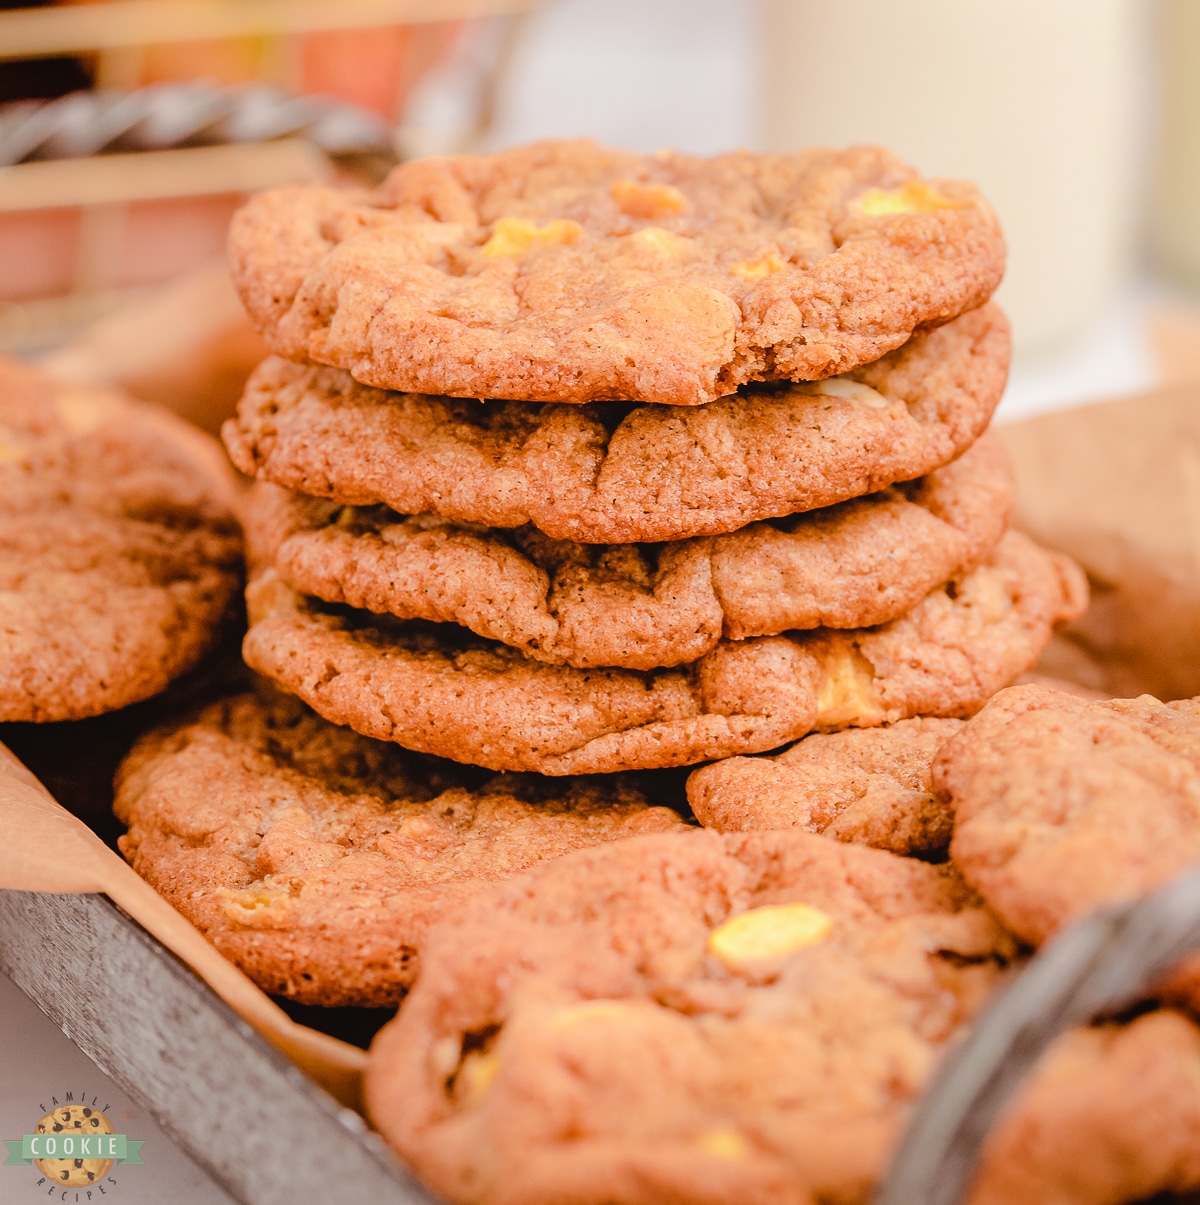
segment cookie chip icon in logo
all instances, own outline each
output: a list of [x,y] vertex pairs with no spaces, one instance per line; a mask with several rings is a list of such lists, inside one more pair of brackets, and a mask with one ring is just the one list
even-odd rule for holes
[[[53,1150],[62,1152],[62,1157],[35,1158],[34,1163],[50,1181],[70,1187],[87,1186],[103,1178],[112,1168],[116,1159],[91,1153],[100,1151],[104,1145],[99,1141],[87,1142],[88,1137],[114,1134],[114,1128],[105,1113],[91,1107],[73,1104],[59,1107],[44,1115],[35,1126],[36,1134],[53,1137]],[[52,1143],[42,1140],[42,1149],[48,1152]]]

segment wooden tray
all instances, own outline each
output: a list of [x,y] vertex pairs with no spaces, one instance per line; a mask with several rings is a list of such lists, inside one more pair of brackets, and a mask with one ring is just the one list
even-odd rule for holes
[[375,1205],[431,1205],[432,1200],[356,1113],[338,1103],[262,1039],[181,962],[103,896],[0,891],[0,967],[68,1037],[162,1126],[164,1131],[242,1205],[328,1205],[336,1201],[368,1201]]

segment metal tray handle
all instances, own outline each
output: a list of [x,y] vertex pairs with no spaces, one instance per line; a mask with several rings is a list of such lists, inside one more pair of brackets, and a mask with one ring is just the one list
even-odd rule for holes
[[985,1139],[1003,1108],[1049,1045],[1063,1031],[1106,1014],[1118,1013],[1146,996],[1165,972],[1200,946],[1200,870],[1192,870],[1147,897],[1099,911],[1068,928],[1045,945],[944,1060],[918,1104],[891,1167],[876,1196],[875,1205],[956,1205],[967,1197]]

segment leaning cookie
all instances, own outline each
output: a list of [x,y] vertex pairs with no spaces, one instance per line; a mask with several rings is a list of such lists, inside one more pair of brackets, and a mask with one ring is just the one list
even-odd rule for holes
[[241,536],[233,514],[236,486],[217,444],[170,414],[113,392],[65,384],[12,361],[0,361],[0,721],[56,721],[96,715],[150,697],[197,663],[214,642],[241,583]]
[[279,355],[348,369],[359,380],[382,387],[461,396],[573,402],[613,398],[696,406],[753,381],[819,379],[877,359],[916,332],[984,303],[1001,279],[1005,247],[995,217],[970,183],[926,180],[878,147],[770,156],[741,151],[708,159],[665,152],[646,157],[578,141],[540,143],[491,155],[430,158],[400,166],[374,193],[315,186],[274,190],[253,199],[233,220],[230,243],[233,278],[256,325]]
[[876,725],[915,715],[966,715],[1035,662],[1056,624],[1081,613],[1087,585],[1075,564],[1010,531],[987,563],[963,579],[933,592],[908,614],[879,628],[816,632],[721,643],[689,666],[653,671],[551,667],[449,625],[399,621],[306,600],[268,571],[246,591],[252,624],[242,647],[247,662],[338,724],[428,753],[492,768],[568,774],[673,766],[776,748],[812,730]]
[[252,374],[238,411],[221,432],[236,466],[248,475],[305,494],[353,505],[385,504],[401,514],[427,513],[498,528],[532,524],[554,538],[592,543],[648,542],[730,532],[756,521],[825,507],[927,474],[961,455],[982,433],[1004,389],[1009,359],[1008,322],[990,304],[909,342],[875,363],[821,383],[750,391],[696,408],[599,404],[582,408],[519,402],[482,402],[386,392],[359,385],[347,373],[268,359]]
[[1094,702],[1042,687],[1021,685],[1002,692],[936,755],[933,782],[956,818],[950,856],[1011,929],[1036,946],[1071,921],[1103,905],[1145,893],[1200,861],[1200,699],[1161,703],[1150,696]]
[[937,1057],[1000,979],[1017,946],[951,869],[793,831],[726,835],[698,832],[652,836],[576,853],[476,899],[434,929],[416,991],[371,1048],[365,1085],[369,1117],[422,1179],[450,1201],[486,1205],[655,1205],[662,1203],[864,1201]]
[[985,436],[958,460],[915,482],[833,507],[724,535],[660,545],[583,545],[553,540],[534,529],[478,529],[427,515],[404,517],[383,507],[355,508],[299,495],[262,483],[254,486],[244,511],[253,562],[272,565],[292,588],[331,602],[407,618],[456,623],[549,664],[653,669],[696,661],[723,637],[734,639],[819,627],[852,628],[881,625],[909,610],[939,584],[962,577],[990,554],[1003,533],[1013,494],[1012,466],[1001,443]]
[[143,736],[117,774],[115,812],[128,828],[119,845],[132,866],[264,989],[309,1004],[384,1006],[398,1003],[417,973],[426,932],[438,916],[482,888],[571,850],[631,835],[682,827],[683,821],[670,809],[649,806],[638,787],[623,777],[548,783],[531,777],[496,777],[481,787],[469,788],[457,768],[364,738],[325,722],[292,697],[274,694],[236,696],[209,707],[192,719]]
[[725,832],[799,828],[843,841],[869,845],[903,855],[938,853],[949,844],[953,827],[952,814],[936,796],[931,785],[931,765],[937,750],[963,727],[962,719],[921,716],[880,727],[809,735],[776,757],[730,757],[694,771],[687,781],[687,799],[697,819],[706,827]]

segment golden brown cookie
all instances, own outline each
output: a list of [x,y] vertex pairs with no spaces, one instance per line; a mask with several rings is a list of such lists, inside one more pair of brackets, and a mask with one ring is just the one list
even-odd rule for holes
[[698,769],[688,778],[687,793],[693,812],[704,826],[722,832],[800,828],[842,841],[869,845],[903,855],[937,853],[948,846],[954,822],[949,811],[933,792],[930,767],[937,750],[964,726],[962,719],[921,716],[878,727],[808,735],[780,755],[769,757],[732,757]]
[[[974,1014],[1015,954],[1015,944],[947,866],[937,867],[803,834],[759,832],[739,835],[687,834],[649,837],[575,854],[480,895],[442,920],[429,941],[423,977],[400,1017],[381,1033],[371,1051],[366,1086],[369,1113],[379,1129],[435,1191],[470,1205],[655,1205],[665,1200],[778,1205],[865,1201],[903,1130],[905,1118],[947,1042]],[[1200,1185],[1200,1029],[1183,1015],[1161,1008],[1129,1022],[1072,1029],[1054,1043],[987,1140],[970,1204],[1116,1205]]]
[[500,776],[472,789],[458,768],[358,736],[316,717],[298,700],[271,692],[225,699],[182,723],[160,729],[140,739],[117,773],[115,812],[129,828],[119,845],[133,867],[265,990],[311,1004],[380,1006],[398,1003],[415,976],[428,927],[446,910],[486,886],[574,849],[627,836],[684,826],[676,812],[649,805],[638,785],[623,777],[549,783],[532,776]]
[[519,402],[482,402],[386,392],[357,384],[347,373],[268,359],[255,372],[223,436],[235,463],[244,473],[295,491],[352,505],[385,504],[401,514],[431,513],[498,528],[532,524],[554,538],[594,543],[663,541],[733,531],[755,521],[830,506],[930,472],[956,458],[981,435],[1003,390],[1009,359],[1009,328],[1000,310],[989,304],[907,344],[879,361],[819,384],[753,390],[696,408],[599,404],[582,408]]
[[105,712],[154,695],[197,662],[217,637],[220,623],[235,600],[241,573],[241,538],[232,510],[235,484],[217,444],[169,413],[110,392],[60,383],[16,362],[0,360],[0,721],[44,721],[73,719]]
[[1020,676],[1012,685],[1034,685],[1067,693],[1089,701],[1105,701],[1115,697],[1107,692],[1083,685],[1077,682],[1040,673],[1036,669]]
[[779,747],[811,730],[876,725],[919,714],[970,715],[993,693],[1035,662],[1056,623],[1081,613],[1087,585],[1075,564],[1010,531],[986,563],[962,580],[933,592],[908,614],[879,628],[808,633],[723,642],[689,666],[653,671],[580,669],[542,664],[451,625],[401,621],[316,602],[292,591],[270,571],[247,589],[251,626],[242,648],[248,664],[306,701],[329,720],[407,747],[496,769],[524,769],[552,775],[680,765]]
[[1177,1198],[1157,1195],[1194,1192],[1200,1183],[1200,1028],[1183,1014],[1163,1009],[1141,1016],[1127,1024],[1108,1024],[1068,1031],[1055,1042],[985,1145],[978,1182],[967,1198],[969,1205],[1013,1205],[1018,1202],[1060,1205],[1118,1205],[1152,1199],[1166,1205]]
[[924,180],[878,147],[769,156],[742,151],[707,159],[666,152],[647,157],[577,142],[543,142],[490,155],[432,158],[400,166],[375,193],[314,186],[274,190],[253,199],[235,218],[229,239],[233,276],[249,312],[273,349],[286,357],[346,368],[360,381],[387,388],[461,396],[573,402],[613,398],[696,406],[753,381],[820,379],[877,359],[918,330],[938,325],[986,301],[1003,275],[1004,245],[995,217],[969,183]]
[[571,855],[479,897],[440,924],[431,935],[420,980],[397,1020],[380,1032],[370,1052],[365,1088],[371,1120],[432,1189],[451,1201],[483,1205],[629,1205],[864,1201],[939,1053],[996,985],[1017,946],[951,869],[793,831],[726,835],[698,832],[643,837]]
[[1006,689],[939,752],[934,764],[934,785],[955,815],[951,857],[1011,928],[1030,944],[1038,945],[1064,925],[1102,905],[1148,892],[1200,861],[1200,699],[1163,704],[1149,696],[1095,702],[1035,685]]
[[456,623],[546,663],[650,669],[692,662],[713,648],[721,637],[735,639],[817,627],[850,628],[879,625],[911,609],[932,589],[973,569],[992,551],[1003,532],[1014,489],[1010,463],[1001,443],[985,437],[958,460],[923,479],[834,507],[718,536],[658,545],[585,545],[551,539],[530,526],[510,531],[467,526],[429,515],[403,517],[385,507],[353,508],[258,483],[244,511],[253,562],[272,565],[290,586],[321,599],[399,617]]

